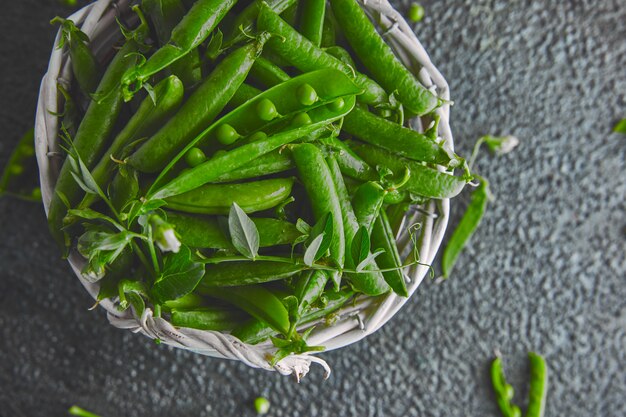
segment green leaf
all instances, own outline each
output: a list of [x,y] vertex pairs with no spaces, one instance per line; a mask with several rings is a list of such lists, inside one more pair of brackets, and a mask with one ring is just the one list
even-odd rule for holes
[[308,266],[312,266],[315,261],[321,257],[321,254],[318,258],[318,253],[321,253],[323,255],[324,252],[321,252],[320,249],[324,239],[325,234],[323,233],[314,238],[307,248],[304,255],[304,263]]
[[334,232],[333,225],[333,217],[331,212],[328,212],[320,218],[311,230],[306,244],[307,248],[311,247],[314,241],[318,239],[319,236],[323,236],[318,248],[313,257],[314,261],[319,259],[324,256],[330,247]]
[[177,299],[192,292],[205,274],[205,269],[202,263],[192,261],[190,248],[182,245],[178,253],[169,253],[164,257],[162,272],[153,285],[151,291],[152,296],[156,303],[161,304],[167,301]]
[[214,60],[221,54],[222,50],[223,38],[224,36],[221,30],[218,28],[211,38],[207,46],[206,55],[210,60]]
[[241,254],[251,259],[257,258],[260,241],[258,229],[254,223],[241,208],[234,201],[230,209],[228,220],[229,231],[233,245]]
[[376,258],[376,257],[385,252],[385,250],[383,249],[377,249],[376,251],[366,256],[356,267],[356,271],[359,272],[363,271],[368,264]]
[[67,222],[63,222],[67,224],[71,224],[75,221],[71,217],[87,220],[99,220],[103,221],[112,225],[122,231],[122,227],[112,218],[108,216],[89,208],[83,209],[68,209]]
[[312,227],[302,219],[298,218],[296,222],[296,229],[302,233],[304,235],[309,235],[311,231]]
[[105,271],[105,266],[109,265],[117,259],[122,252],[131,242],[133,237],[131,233],[125,230],[117,233],[113,233],[106,231],[93,228],[86,231],[78,240],[77,248],[80,254],[88,259],[89,263],[82,272],[95,280],[102,278]]
[[626,135],[626,118],[620,120],[615,126],[613,130],[616,133],[620,133]]
[[367,229],[365,226],[361,226],[353,238],[351,244],[351,252],[352,260],[354,265],[358,265],[364,261],[367,258],[370,251],[370,237]]

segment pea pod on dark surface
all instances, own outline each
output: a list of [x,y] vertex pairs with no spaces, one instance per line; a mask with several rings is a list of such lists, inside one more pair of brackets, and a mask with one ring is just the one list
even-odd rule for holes
[[[234,250],[231,240],[224,232],[220,226],[218,219],[214,217],[203,217],[187,215],[181,213],[169,212],[167,217],[168,222],[172,224],[179,235],[182,243],[195,248],[225,249]],[[269,218],[251,218],[259,231],[260,247],[268,247],[278,245],[292,244],[300,235],[294,224],[285,221]]]
[[[123,129],[118,133],[109,147],[91,173],[94,179],[102,189],[106,189],[106,185],[114,175],[114,159],[120,160],[124,157],[120,154],[125,147],[134,141],[152,133],[178,109],[183,99],[184,89],[182,82],[175,76],[170,76],[158,83],[153,90],[153,96],[146,97]],[[88,194],[79,205],[80,208],[88,207],[99,198],[94,194]]]
[[267,323],[273,329],[283,334],[287,334],[290,328],[290,324],[288,311],[279,298],[266,288],[259,286],[245,286],[228,288],[206,287],[201,283],[199,289],[200,293],[226,301],[245,311],[256,318]]
[[247,214],[268,209],[276,206],[290,196],[294,181],[294,178],[278,178],[244,183],[230,184],[208,184],[178,195],[172,196],[166,199],[168,208],[189,213],[210,214],[228,214],[231,206],[235,201]]
[[376,219],[372,228],[371,237],[372,246],[375,250],[380,248],[384,250],[376,259],[378,266],[382,269],[385,280],[396,294],[404,297],[408,296],[404,275],[401,268],[402,263],[393,232],[385,211],[381,210],[379,215]]
[[370,144],[380,147],[404,157],[415,160],[444,165],[458,166],[461,162],[456,157],[452,158],[444,148],[425,135],[382,118],[360,108],[356,107],[350,114],[345,117],[342,127],[345,131]]
[[[147,28],[143,25],[136,29],[132,36],[116,54],[100,81],[97,91],[100,96],[99,100],[92,100],[89,106],[72,142],[72,148],[88,168],[92,167],[99,157],[113,131],[123,104],[120,80],[125,71],[136,63],[138,58],[136,53],[141,50],[141,41],[145,35]],[[48,221],[51,232],[59,244],[67,246],[67,239],[62,229],[62,223],[67,211],[63,199],[71,205],[76,205],[81,197],[81,190],[71,174],[71,163],[67,158],[63,164],[55,186],[55,192],[52,197],[48,212]]]
[[[142,0],[142,8],[148,15],[154,27],[160,46],[164,46],[170,38],[172,31],[181,20],[187,11],[180,0]],[[194,49],[189,51],[186,55],[170,64],[172,74],[177,76],[183,83],[186,88],[192,87],[201,81],[202,74],[199,51]]]
[[72,20],[56,17],[50,23],[60,23],[62,35],[59,47],[68,46],[73,74],[77,81],[80,88],[86,96],[97,89],[101,74],[99,66],[89,46],[89,37],[76,26]]
[[127,163],[142,172],[157,172],[167,165],[175,155],[209,125],[230,100],[245,79],[254,61],[259,54],[263,46],[263,37],[260,40],[239,48],[226,57],[198,87],[173,117],[167,123],[128,158]]
[[268,7],[261,6],[257,23],[260,29],[277,35],[268,41],[268,47],[273,51],[299,69],[304,72],[317,70],[325,68],[329,68],[338,70],[349,76],[354,77],[354,82],[363,90],[359,98],[364,102],[370,104],[382,104],[388,101],[387,93],[372,80],[360,73],[355,73],[354,69],[317,47],[291,27]]
[[131,68],[125,73],[122,79],[122,86],[125,101],[129,101],[149,78],[178,60],[186,56],[206,39],[228,11],[235,4],[237,0],[197,0],[192,7],[177,25],[172,29],[169,41],[152,55],[146,62]]
[[343,33],[354,50],[367,69],[382,86],[389,91],[395,91],[403,105],[417,114],[422,115],[430,112],[440,105],[440,100],[420,83],[407,67],[398,60],[390,46],[386,43],[378,33],[375,27],[356,0],[331,0],[330,2],[335,16],[341,27]]
[[[351,245],[354,237],[359,229],[359,225],[356,217],[338,164],[334,158],[328,158],[328,164],[332,180],[336,190],[342,216],[343,229],[346,240],[346,253],[350,254],[352,252]],[[368,295],[378,295],[387,292],[389,288],[380,272],[375,260],[370,260],[365,266],[363,271],[359,273],[348,274],[350,279],[351,285],[356,289]],[[351,269],[356,267],[353,262],[352,257],[348,255],[346,258],[346,266]]]
[[351,142],[350,147],[371,166],[378,166],[385,167],[391,170],[399,179],[408,168],[410,172],[410,177],[403,188],[420,196],[439,199],[446,198],[451,198],[459,194],[465,186],[468,181],[464,178],[451,175],[423,165],[418,162],[399,157],[383,149],[373,146]]

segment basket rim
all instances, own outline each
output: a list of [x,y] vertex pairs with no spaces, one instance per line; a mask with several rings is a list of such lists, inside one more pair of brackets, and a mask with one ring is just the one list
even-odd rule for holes
[[[324,344],[327,351],[341,348],[356,342],[375,332],[391,319],[413,295],[428,271],[440,247],[449,217],[449,199],[430,201],[424,210],[408,212],[404,223],[420,220],[423,224],[419,252],[423,257],[423,264],[408,267],[404,274],[409,278],[409,297],[400,297],[393,293],[377,297],[369,297],[359,304],[360,309],[347,311],[334,325],[313,332],[309,340],[312,345]],[[113,299],[105,299],[98,303],[107,311],[108,319],[114,326],[143,334],[154,339],[159,338],[166,344],[213,357],[238,360],[252,366],[287,374],[295,373],[298,378],[306,374],[312,362],[320,363],[329,374],[330,370],[323,360],[309,354],[288,356],[273,367],[268,364],[266,355],[274,349],[266,344],[247,345],[226,333],[174,327],[164,319],[154,317],[150,308],[139,318],[130,311],[119,312]],[[56,36],[47,71],[42,79],[37,106],[35,129],[35,144],[44,208],[47,216],[49,206],[60,167],[58,159],[58,120],[52,113],[58,113],[57,83],[68,83],[71,78],[69,55],[64,51],[57,48],[60,38],[60,30]],[[357,0],[370,16],[375,15],[386,39],[403,62],[411,69],[416,61],[422,67],[417,74],[419,81],[447,101],[435,111],[440,115],[439,136],[452,151],[454,143],[449,125],[450,99],[448,83],[436,68],[412,30],[401,15],[385,0]],[[81,9],[69,17],[91,38],[111,27],[120,11],[128,9],[132,0],[98,0]],[[99,286],[81,273],[85,260],[73,249],[68,260],[75,274],[93,298],[97,299]],[[404,248],[402,256],[406,256],[410,240],[405,228],[401,226],[401,232],[397,237],[399,247]]]

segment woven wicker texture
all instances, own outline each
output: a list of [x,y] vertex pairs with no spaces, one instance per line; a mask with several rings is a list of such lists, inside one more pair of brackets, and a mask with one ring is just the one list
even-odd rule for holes
[[[269,342],[256,345],[247,345],[231,335],[216,332],[174,327],[164,319],[154,317],[148,308],[140,318],[131,309],[121,312],[116,308],[116,299],[106,299],[99,304],[107,313],[110,323],[119,328],[140,333],[169,345],[209,356],[237,360],[253,367],[276,371],[285,375],[294,374],[298,379],[307,374],[312,363],[319,363],[329,375],[331,369],[323,360],[310,354],[292,355],[271,366],[266,358],[276,350]],[[59,151],[58,118],[52,114],[58,112],[57,83],[69,85],[71,74],[68,53],[56,47],[60,39],[57,35],[47,71],[42,80],[37,109],[35,132],[36,150],[40,173],[43,202],[47,213],[61,161],[61,155]],[[325,346],[328,351],[357,342],[383,326],[409,300],[392,293],[378,298],[364,297],[338,311],[336,320],[329,326],[319,323],[308,339],[308,344]],[[386,0],[361,1],[362,6],[379,25],[386,39],[403,62],[417,74],[421,82],[445,100],[450,100],[447,82],[430,61],[428,55],[403,18]],[[406,268],[405,272],[410,298],[426,275],[441,243],[447,224],[449,212],[449,200],[441,200],[422,207],[415,207],[405,216],[404,225],[421,224],[417,241],[420,263]],[[129,0],[99,0],[69,17],[90,37],[96,55],[105,54],[118,37],[115,17],[129,17]],[[96,298],[99,286],[80,273],[86,261],[76,252],[72,252],[68,259],[75,273],[92,297]],[[438,136],[448,146],[454,146],[449,126],[449,103],[436,110],[440,117]],[[413,255],[413,242],[406,227],[402,227],[398,238],[398,246],[404,259]],[[422,129],[420,120],[412,120],[413,128]]]

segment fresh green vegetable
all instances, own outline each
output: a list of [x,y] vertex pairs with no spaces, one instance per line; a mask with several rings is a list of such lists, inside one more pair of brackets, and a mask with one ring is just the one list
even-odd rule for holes
[[548,370],[544,358],[538,354],[533,352],[529,352],[530,368],[530,381],[529,400],[526,413],[526,417],[542,417],[544,413],[548,382]]
[[520,408],[511,402],[514,395],[514,388],[506,382],[505,376],[503,371],[501,358],[497,357],[493,362],[491,366],[491,378],[494,391],[496,395],[496,399],[500,409],[504,417],[521,417],[521,412]]
[[270,407],[270,403],[266,398],[262,397],[259,397],[255,399],[254,403],[255,409],[258,415],[268,414]]
[[321,45],[326,7],[326,0],[301,0],[299,3],[299,30],[302,35],[311,41],[311,43],[318,47]]
[[34,129],[29,129],[18,142],[9,159],[9,160],[0,177],[0,196],[7,195],[28,201],[41,202],[41,191],[39,187],[38,178],[36,174],[36,167],[34,143]]
[[419,116],[429,113],[441,104],[440,100],[420,83],[407,67],[398,60],[391,48],[382,38],[363,10],[355,0],[331,0],[330,3],[333,9],[334,15],[347,39],[361,61],[378,82],[388,91],[395,91],[400,101],[407,108]]
[[216,26],[237,1],[235,0],[197,0],[189,11],[171,31],[171,35],[168,42],[158,50],[146,61],[129,69],[122,78],[122,84],[125,101],[130,101],[134,94],[142,88],[144,83],[152,76],[170,65],[186,56],[203,42],[211,33]]
[[456,229],[455,229],[444,250],[442,258],[442,272],[444,277],[448,277],[459,255],[479,225],[485,212],[488,201],[490,197],[489,188],[489,184],[485,178],[479,178],[480,184],[472,193],[472,199]]
[[410,20],[416,23],[421,21],[424,17],[425,13],[424,7],[421,4],[417,3],[412,3],[410,7],[408,16]]
[[626,118],[624,118],[617,123],[614,128],[613,131],[617,133],[626,134]]
[[372,248],[377,249],[382,249],[383,251],[376,259],[377,265],[384,271],[383,275],[386,282],[393,290],[397,294],[404,297],[408,296],[405,279],[401,267],[402,263],[393,232],[388,218],[385,211],[381,210],[379,215],[376,219],[372,231],[371,236]]
[[101,417],[97,415],[81,408],[75,405],[68,410],[68,413],[74,416],[83,417]]

